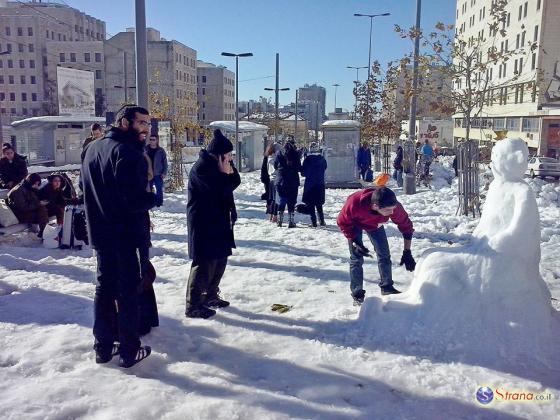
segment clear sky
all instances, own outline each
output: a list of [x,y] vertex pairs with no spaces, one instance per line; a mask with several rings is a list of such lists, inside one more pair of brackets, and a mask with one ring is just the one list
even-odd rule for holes
[[[240,59],[239,83],[239,100],[258,99],[259,95],[273,97],[273,92],[264,92],[265,87],[274,87],[275,54],[280,53],[280,88],[289,87],[292,91],[280,93],[280,104],[295,101],[295,88],[315,83],[327,88],[327,112],[334,108],[334,84],[338,82],[337,106],[352,110],[354,101],[352,91],[356,71],[345,66],[368,66],[369,18],[353,17],[354,13],[372,14],[390,12],[391,16],[374,18],[372,41],[372,60],[377,59],[383,63],[401,56],[412,49],[412,43],[397,36],[392,29],[395,23],[408,27],[415,25],[415,0],[200,0],[146,0],[147,25],[156,29],[168,40],[175,39],[196,50],[198,59],[222,65],[235,70],[234,59],[220,56],[221,51],[238,53],[252,52],[254,57]],[[134,0],[64,0],[67,4],[106,22],[108,37],[134,25]],[[422,0],[422,27],[431,29],[437,21],[454,24],[456,0]],[[360,79],[364,80],[367,70],[360,70]]]

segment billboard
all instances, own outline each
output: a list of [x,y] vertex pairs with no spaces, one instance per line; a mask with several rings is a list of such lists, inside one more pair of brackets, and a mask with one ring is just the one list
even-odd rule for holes
[[95,116],[94,72],[62,67],[57,67],[58,105],[59,103],[59,115],[76,116]]

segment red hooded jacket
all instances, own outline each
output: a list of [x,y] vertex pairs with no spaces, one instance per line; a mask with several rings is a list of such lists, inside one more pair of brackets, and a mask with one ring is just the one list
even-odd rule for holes
[[349,196],[339,214],[337,221],[338,226],[347,239],[355,239],[358,230],[373,231],[378,229],[379,225],[385,223],[390,219],[395,223],[405,239],[411,239],[414,231],[412,223],[407,213],[398,201],[392,216],[384,216],[371,210],[371,197],[375,188],[369,188],[356,192]]

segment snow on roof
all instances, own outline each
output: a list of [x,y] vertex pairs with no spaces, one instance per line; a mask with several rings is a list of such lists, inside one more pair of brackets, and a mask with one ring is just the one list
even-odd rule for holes
[[322,124],[322,127],[326,127],[347,128],[358,128],[360,127],[360,123],[358,121],[354,120],[328,120]]
[[39,117],[33,117],[20,120],[12,122],[11,126],[15,128],[24,127],[28,127],[36,125],[40,125],[49,123],[53,124],[76,123],[92,123],[96,122],[101,123],[105,123],[105,117],[81,116],[41,116]]
[[[265,125],[255,123],[246,121],[239,121],[239,132],[246,132],[259,131],[263,130],[268,131],[269,127]],[[208,125],[213,128],[219,128],[226,131],[235,132],[235,121],[214,121]]]

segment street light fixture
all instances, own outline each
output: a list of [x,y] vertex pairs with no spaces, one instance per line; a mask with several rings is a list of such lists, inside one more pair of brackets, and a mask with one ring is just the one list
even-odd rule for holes
[[230,57],[235,57],[236,65],[235,80],[236,86],[235,97],[235,123],[236,121],[235,128],[236,150],[236,163],[239,170],[241,171],[241,144],[238,137],[239,133],[239,122],[238,89],[238,57],[251,57],[254,55],[251,53],[242,53],[238,54],[223,52],[220,55]]
[[370,78],[371,74],[371,54],[372,26],[373,18],[378,17],[386,16],[390,16],[390,13],[376,14],[365,14],[355,13],[354,16],[357,17],[366,17],[370,18],[370,26],[369,43],[368,74],[368,79]]
[[366,66],[354,67],[356,66],[347,66],[348,69],[355,69],[356,71],[356,78],[355,83],[356,87],[355,98],[355,106],[354,119],[356,119],[357,109],[357,86],[359,82],[359,70],[361,69],[370,68]]
[[278,142],[277,133],[278,126],[279,122],[279,111],[278,92],[283,91],[288,91],[291,89],[289,88],[264,88],[264,90],[269,91],[273,91],[276,93],[275,110],[275,117],[274,138],[276,144]]

